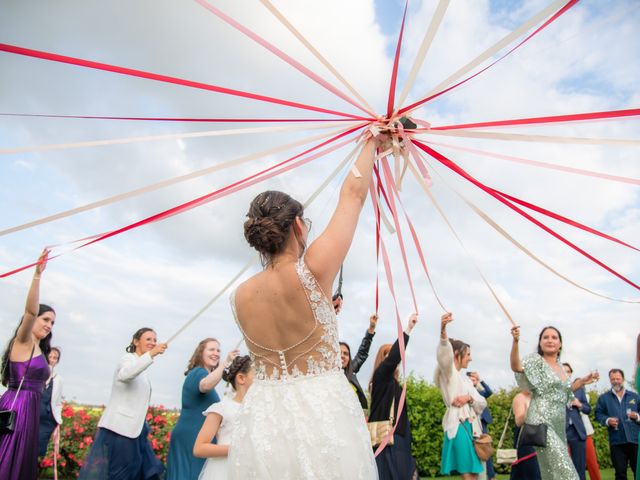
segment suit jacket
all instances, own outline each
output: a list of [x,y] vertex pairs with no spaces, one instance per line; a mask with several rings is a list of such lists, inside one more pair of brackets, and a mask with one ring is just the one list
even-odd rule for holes
[[61,424],[62,422],[62,377],[56,373],[51,380],[52,384],[51,411],[56,423]]
[[568,441],[586,441],[587,434],[585,426],[580,413],[587,415],[591,412],[591,407],[588,401],[584,387],[582,387],[575,391],[574,395],[582,404],[582,408],[578,409],[576,406],[567,407],[566,422],[566,435]]
[[148,408],[151,392],[151,386],[145,370],[153,363],[153,359],[148,352],[140,356],[134,353],[127,353],[120,360],[114,374],[112,386],[111,396],[98,425],[128,438],[137,438],[142,430]]
[[638,423],[628,419],[626,412],[627,408],[638,413],[639,409],[640,396],[634,392],[626,390],[621,401],[619,401],[616,394],[611,390],[598,397],[595,414],[596,420],[605,427],[607,418],[616,417],[620,421],[617,430],[608,426],[609,441],[611,445],[616,445],[628,443],[632,443],[637,444],[640,431],[640,427]]
[[[478,389],[478,392],[485,398],[489,398],[493,393],[492,389],[483,381],[480,382],[482,389]],[[483,424],[489,424],[493,422],[492,416],[488,407],[482,411],[480,418]]]

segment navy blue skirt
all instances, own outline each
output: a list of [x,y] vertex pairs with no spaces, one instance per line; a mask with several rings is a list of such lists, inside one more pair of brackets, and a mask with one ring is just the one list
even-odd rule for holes
[[141,434],[136,438],[125,437],[105,428],[99,428],[90,452],[79,475],[79,480],[151,480],[162,479],[164,472],[164,466],[156,457],[148,440],[149,428],[145,421]]
[[418,478],[417,473],[416,461],[411,454],[411,436],[410,427],[407,421],[407,430],[405,435],[394,434],[394,445],[387,445],[376,459],[376,462],[378,470],[379,480],[411,480]]

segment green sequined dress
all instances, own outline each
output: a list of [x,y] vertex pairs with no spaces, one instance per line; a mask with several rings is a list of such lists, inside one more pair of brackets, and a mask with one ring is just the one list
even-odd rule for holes
[[516,379],[521,389],[529,390],[532,394],[532,398],[525,421],[530,424],[547,424],[547,447],[534,447],[536,451],[542,480],[580,480],[568,452],[565,429],[566,405],[573,397],[569,380],[562,382],[554,371],[540,355],[535,353],[523,358],[523,373],[516,373]]

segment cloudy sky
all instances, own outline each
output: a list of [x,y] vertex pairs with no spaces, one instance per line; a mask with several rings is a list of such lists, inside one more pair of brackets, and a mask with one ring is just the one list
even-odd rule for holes
[[[434,284],[446,308],[455,313],[449,334],[472,343],[473,367],[494,387],[510,387],[514,382],[508,368],[509,324],[477,274],[476,262],[523,330],[523,351],[533,351],[540,328],[551,323],[563,331],[565,356],[578,373],[620,367],[631,373],[640,317],[638,304],[608,301],[580,290],[542,268],[483,222],[452,190],[467,196],[520,242],[563,275],[596,292],[624,300],[640,300],[639,292],[432,161],[433,193],[467,249],[461,248],[412,176],[405,179],[401,196],[418,232]],[[242,221],[251,198],[264,189],[280,189],[305,200],[350,151],[350,145],[309,164],[164,221],[134,230],[51,261],[42,282],[42,301],[53,305],[58,313],[53,342],[63,348],[61,366],[67,400],[101,404],[108,400],[113,368],[136,328],[152,325],[161,340],[168,338],[224,287],[253,255],[242,236]],[[353,113],[355,109],[214,16],[195,2],[144,1],[130,2],[4,0],[0,6],[0,42],[198,81]],[[416,111],[415,116],[436,125],[511,118],[639,108],[640,4],[636,1],[605,2],[584,0],[509,57],[470,82]],[[0,159],[0,230],[180,175],[316,135],[320,129],[184,139],[170,139],[94,147],[5,154]],[[0,52],[0,113],[164,117],[254,117],[329,118],[324,115],[203,91]],[[279,1],[274,4],[376,109],[384,113],[403,3],[397,0],[322,1],[316,2]],[[445,147],[437,147],[481,181],[637,245],[640,238],[640,199],[638,186],[511,163]],[[0,237],[0,270],[5,271],[35,260],[43,246],[63,243],[118,228],[224,186],[297,153],[301,146],[131,199]],[[414,101],[546,6],[549,1],[453,0],[407,101]],[[255,125],[56,119],[0,116],[0,149],[239,128]],[[538,143],[425,135],[422,139],[632,178],[640,178],[637,144]],[[152,403],[179,406],[183,370],[199,338],[218,337],[225,353],[240,340],[225,295],[178,337],[149,370],[153,386]],[[343,313],[339,317],[341,337],[356,349],[373,310],[376,274],[374,220],[368,203],[345,266]],[[407,244],[420,315],[407,352],[408,371],[431,379],[440,313],[413,247]],[[214,3],[218,7],[332,83],[339,83],[258,1]],[[637,283],[640,279],[639,253],[550,220],[550,226]],[[639,119],[505,129],[501,132],[617,139],[640,139]],[[398,85],[400,93],[438,2],[412,1],[408,12]],[[21,316],[31,271],[0,280],[0,344],[5,345]],[[413,309],[396,237],[385,231],[403,322]],[[312,237],[327,224],[345,171],[341,171],[306,212],[314,221]],[[372,352],[395,337],[394,304],[381,271],[380,321]],[[364,381],[370,375],[370,361],[360,374]]]

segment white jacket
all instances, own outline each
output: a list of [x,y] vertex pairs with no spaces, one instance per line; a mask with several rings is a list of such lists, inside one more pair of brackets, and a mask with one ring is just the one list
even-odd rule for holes
[[153,363],[153,359],[148,352],[140,356],[134,353],[127,353],[120,360],[114,374],[111,396],[98,425],[126,437],[137,438],[141,433],[147,412],[151,394],[151,385],[145,370]]
[[[440,389],[444,403],[447,407],[442,423],[443,427],[449,439],[454,439],[461,421],[468,420],[472,424],[474,438],[483,433],[479,416],[487,406],[486,399],[480,395],[468,377],[456,369],[454,363],[454,354],[452,346],[448,339],[440,339],[437,350],[437,358],[438,368],[436,369],[435,382]],[[461,407],[452,406],[453,400],[456,396],[470,394],[474,400],[472,405],[466,404]]]
[[51,380],[52,384],[51,408],[52,414],[57,424],[62,424],[62,386],[63,382],[61,376],[55,373]]

